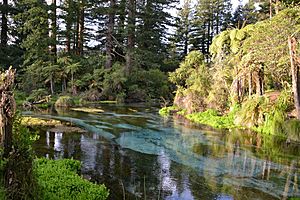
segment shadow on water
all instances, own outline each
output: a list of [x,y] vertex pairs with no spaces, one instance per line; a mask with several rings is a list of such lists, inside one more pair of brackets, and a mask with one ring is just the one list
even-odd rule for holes
[[269,137],[244,131],[234,130],[230,132],[214,130],[194,125],[182,119],[164,119],[157,115],[157,109],[129,105],[123,106],[101,105],[102,113],[89,113],[74,111],[61,111],[49,113],[23,113],[28,115],[67,121],[86,129],[90,133],[67,133],[51,132],[40,129],[40,139],[36,142],[34,149],[38,155],[56,159],[61,158],[74,158],[82,161],[82,174],[89,179],[106,184],[111,191],[110,199],[123,199],[124,191],[127,199],[184,199],[188,200],[199,199],[285,199],[291,197],[300,197],[299,179],[300,165],[300,145],[292,142],[288,143],[280,138]]

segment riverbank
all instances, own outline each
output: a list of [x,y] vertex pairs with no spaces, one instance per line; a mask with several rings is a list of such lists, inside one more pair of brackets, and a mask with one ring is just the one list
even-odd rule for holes
[[273,116],[270,116],[271,113],[264,113],[264,116],[260,116],[261,120],[258,124],[253,123],[255,115],[259,116],[259,114],[252,113],[252,109],[246,114],[251,117],[246,122],[245,118],[247,117],[242,116],[243,108],[237,106],[232,109],[228,112],[224,114],[222,114],[217,111],[213,109],[207,109],[206,111],[202,112],[187,113],[187,111],[176,106],[172,106],[168,107],[164,107],[159,110],[159,114],[162,116],[167,117],[171,115],[179,115],[195,123],[200,124],[207,125],[217,129],[248,129],[260,133],[268,135],[274,135],[284,137],[286,137],[287,141],[292,140],[300,143],[300,122],[293,118],[285,118],[289,113],[284,113],[277,110],[275,111]]
[[81,170],[81,165],[80,161],[69,159],[62,159],[54,160],[43,158],[36,158],[36,154],[32,147],[33,143],[39,139],[40,135],[37,135],[37,129],[48,127],[53,131],[79,133],[87,132],[86,131],[57,120],[46,120],[38,118],[26,117],[17,115],[14,120],[13,131],[14,134],[12,142],[13,146],[12,150],[6,158],[1,154],[0,161],[0,170],[3,175],[0,181],[0,199],[55,199],[60,200],[95,199],[104,200],[108,198],[109,190],[102,184],[92,183],[80,176]]

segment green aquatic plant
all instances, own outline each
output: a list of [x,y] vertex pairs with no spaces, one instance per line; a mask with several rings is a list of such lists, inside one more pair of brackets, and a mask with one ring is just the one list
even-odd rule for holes
[[238,127],[234,124],[234,119],[232,114],[225,115],[221,116],[217,111],[212,109],[209,109],[204,112],[193,113],[191,114],[186,115],[186,118],[194,122],[211,126],[215,128],[225,128],[229,129]]
[[178,107],[176,106],[172,106],[168,107],[164,107],[159,110],[159,114],[162,116],[169,116],[170,115],[172,111],[174,111],[178,110]]
[[104,200],[108,198],[109,192],[104,185],[99,185],[88,181],[79,176],[78,173],[80,170],[81,165],[79,161],[69,159],[57,160],[50,160],[45,158],[41,158],[34,161],[35,166],[34,171],[36,175],[38,183],[39,188],[41,192],[43,199],[68,200],[96,200]]

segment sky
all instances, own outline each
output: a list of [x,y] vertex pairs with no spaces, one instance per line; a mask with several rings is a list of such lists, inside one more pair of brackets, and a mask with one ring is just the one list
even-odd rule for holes
[[[239,3],[239,0],[231,0],[232,6],[233,4],[233,6],[234,11],[237,7]],[[184,0],[180,0],[180,6],[183,5]],[[249,1],[247,0],[242,0],[243,4],[244,4]],[[192,0],[192,2],[195,2],[195,0]],[[176,14],[176,13],[177,12],[173,13]]]

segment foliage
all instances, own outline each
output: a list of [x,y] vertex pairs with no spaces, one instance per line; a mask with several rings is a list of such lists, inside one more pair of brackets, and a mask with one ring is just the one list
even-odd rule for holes
[[46,90],[42,88],[36,90],[32,90],[32,92],[26,99],[26,101],[31,102],[35,102],[40,100],[44,98],[45,98],[46,94],[47,96],[48,94],[47,90]]
[[286,123],[287,116],[287,112],[291,110],[293,104],[292,99],[292,95],[290,90],[283,90],[280,94],[280,95],[273,105],[272,104],[267,105],[267,110],[266,108],[264,112],[265,114],[265,118],[264,123],[261,128],[260,126],[261,131],[268,134],[287,135],[289,131],[285,131],[285,126],[288,125],[288,126],[293,124]]
[[179,68],[177,68],[175,72],[173,72],[169,73],[169,80],[176,85],[179,86],[185,87],[186,86],[186,82],[189,77],[194,71],[196,69],[203,64],[204,60],[204,58],[202,54],[198,51],[192,51],[185,57],[184,61],[180,64]]
[[21,118],[19,114],[17,114],[14,119],[13,132],[13,149],[9,156],[5,161],[2,171],[4,175],[5,179],[5,195],[6,199],[39,199],[40,194],[37,188],[37,184],[36,179],[32,171],[32,163],[33,157],[32,146],[33,142],[39,137],[34,132],[30,132],[26,127],[21,124]]
[[126,91],[127,95],[126,99],[128,100],[139,101],[146,101],[152,99],[158,99],[161,97],[168,98],[170,92],[169,89],[168,82],[166,74],[157,69],[144,70],[142,69],[137,69],[132,72],[131,78],[126,81],[125,86]]
[[76,199],[89,199],[93,200],[96,199],[103,200],[107,199],[109,193],[104,185],[99,185],[86,181],[76,174],[80,171],[80,162],[78,161],[68,159],[58,160],[50,160],[43,158],[35,160],[35,168],[34,170],[37,177],[38,184],[42,194],[43,199],[63,199],[67,200]]
[[210,74],[207,67],[204,63],[204,58],[202,54],[198,51],[192,51],[186,56],[185,60],[181,63],[179,68],[176,71],[169,74],[169,80],[177,86],[177,90],[174,102],[174,104],[182,109],[186,109],[189,113],[194,112],[206,107],[205,99],[210,89],[211,82],[210,81]]
[[250,97],[247,101],[243,102],[243,103],[240,110],[237,113],[235,120],[235,124],[238,124],[249,128],[257,126],[262,124],[263,122],[263,113],[264,109],[267,104],[266,101],[267,101],[264,97],[260,97],[254,96],[252,97]]
[[69,96],[60,96],[55,103],[55,106],[58,107],[71,107],[75,105],[73,98]]

